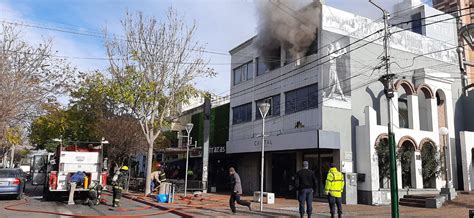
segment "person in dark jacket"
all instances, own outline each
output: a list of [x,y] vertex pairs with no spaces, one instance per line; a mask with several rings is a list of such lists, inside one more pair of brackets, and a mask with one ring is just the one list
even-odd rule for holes
[[295,185],[298,191],[298,195],[299,207],[300,217],[303,217],[305,213],[305,202],[307,206],[306,211],[308,215],[308,218],[310,218],[312,213],[312,209],[313,193],[317,188],[315,175],[313,171],[309,170],[309,164],[306,160],[303,163],[303,169],[297,172],[296,178]]
[[235,202],[236,202],[241,205],[246,206],[251,210],[251,203],[240,199],[240,195],[242,194],[242,189],[240,177],[233,167],[229,167],[229,171],[231,182],[231,191],[232,191],[229,202],[230,207],[232,212],[235,214],[236,212]]

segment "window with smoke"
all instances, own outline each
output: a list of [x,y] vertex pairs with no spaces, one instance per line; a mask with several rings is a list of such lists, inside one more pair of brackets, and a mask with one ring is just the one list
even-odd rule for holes
[[[259,53],[259,57],[269,70],[272,70],[279,67],[283,64],[287,64],[300,59],[307,55],[314,54],[317,49],[317,34],[321,21],[321,3],[318,1],[305,0],[297,1],[284,0],[274,1],[256,1],[259,19],[258,28],[258,35],[254,41],[254,45],[257,49]],[[286,56],[282,58],[282,52]]]

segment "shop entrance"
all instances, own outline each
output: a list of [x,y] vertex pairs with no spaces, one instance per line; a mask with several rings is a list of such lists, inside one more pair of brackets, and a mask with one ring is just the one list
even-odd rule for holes
[[[312,170],[316,174],[318,190],[315,190],[316,194],[316,196],[321,197],[325,197],[324,192],[325,180],[327,176],[327,174],[329,170],[329,164],[333,163],[334,159],[333,157],[332,150],[325,149],[321,149],[320,152],[321,152],[318,156],[318,152],[305,153],[303,156],[303,161],[308,161],[309,165],[309,169]],[[321,165],[318,163],[321,162]],[[320,157],[320,162],[319,160]]]
[[294,190],[294,180],[296,172],[296,153],[272,153],[272,190],[277,197],[294,198],[296,197],[296,193]]

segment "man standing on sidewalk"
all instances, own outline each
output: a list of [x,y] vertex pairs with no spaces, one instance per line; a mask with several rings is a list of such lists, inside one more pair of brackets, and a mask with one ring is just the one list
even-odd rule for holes
[[312,209],[313,193],[317,188],[315,175],[313,171],[309,170],[309,164],[306,160],[303,163],[303,169],[297,172],[296,178],[295,185],[298,191],[298,195],[299,207],[300,217],[303,217],[305,213],[305,202],[307,206],[307,211],[308,218],[310,218],[312,214]]
[[330,164],[330,168],[327,177],[325,188],[325,194],[328,195],[328,200],[330,209],[331,217],[332,218],[334,218],[335,214],[335,205],[337,205],[338,213],[338,217],[340,218],[342,215],[342,199],[341,201],[342,194],[344,187],[344,177],[342,173],[338,171],[335,165],[334,164]]
[[229,172],[231,179],[231,191],[232,191],[229,202],[230,208],[235,215],[236,211],[235,202],[236,202],[241,205],[246,206],[251,210],[251,203],[240,199],[240,194],[242,194],[242,189],[240,177],[233,167],[229,167]]

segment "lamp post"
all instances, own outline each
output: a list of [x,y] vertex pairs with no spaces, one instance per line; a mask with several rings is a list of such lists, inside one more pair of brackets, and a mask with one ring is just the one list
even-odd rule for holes
[[260,103],[258,106],[260,113],[262,117],[262,135],[261,154],[261,170],[260,197],[260,211],[263,211],[263,191],[264,183],[264,155],[265,135],[265,119],[267,115],[270,108],[270,104],[268,103]]
[[63,143],[62,135],[59,139],[57,138],[51,139],[55,142],[60,142],[60,146],[62,147],[60,147],[60,151],[62,151]]
[[474,50],[474,25],[473,23],[469,24],[463,26],[462,23],[461,15],[461,11],[458,11],[458,36],[459,34],[458,42],[458,46],[457,50],[459,63],[460,66],[462,84],[463,90],[465,96],[468,96],[468,89],[474,87],[474,83],[468,84],[468,77],[466,71],[466,66],[474,67],[474,63],[470,63],[465,60],[464,47],[464,40],[470,46],[471,50]]
[[474,49],[474,23],[472,23],[461,27],[459,31],[459,35],[465,40],[472,49]]
[[449,132],[447,128],[445,127],[441,127],[439,130],[440,135],[442,136],[444,147],[443,146],[444,156],[444,168],[446,184],[445,183],[445,188],[448,189],[449,187],[448,171],[447,164],[448,159],[447,156],[447,147],[448,145],[446,140],[446,136],[447,136]]
[[189,152],[190,140],[190,134],[193,128],[193,123],[188,123],[187,125],[186,123],[187,138],[186,155],[186,163],[185,176],[185,180],[184,195],[186,198],[187,194],[187,190],[188,174],[188,172],[189,156]]

